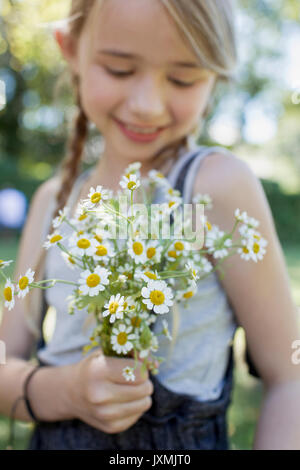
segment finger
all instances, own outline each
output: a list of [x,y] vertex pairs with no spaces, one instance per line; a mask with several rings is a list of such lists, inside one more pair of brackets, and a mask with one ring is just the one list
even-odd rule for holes
[[110,382],[108,386],[108,393],[110,397],[109,402],[116,403],[123,403],[130,402],[144,398],[146,396],[152,395],[154,388],[153,384],[150,379],[146,381],[141,383],[135,386],[124,384],[117,384]]
[[[107,378],[112,382],[119,384],[124,384],[135,385],[141,383],[149,379],[149,374],[148,370],[141,372],[142,361],[137,361],[136,368],[135,367],[135,360],[128,358],[105,357],[106,366],[107,370]],[[123,375],[123,369],[126,367],[132,367],[134,370],[135,379],[136,380],[128,382]]]
[[98,407],[96,410],[96,417],[105,422],[116,422],[116,420],[119,422],[125,419],[131,418],[138,414],[142,414],[148,410],[152,406],[152,399],[148,396],[141,399],[129,402],[120,403],[116,404],[111,404],[104,406]]

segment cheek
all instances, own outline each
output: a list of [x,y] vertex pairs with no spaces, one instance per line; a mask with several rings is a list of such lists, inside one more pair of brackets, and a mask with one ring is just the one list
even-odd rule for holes
[[103,113],[104,114],[112,111],[117,105],[122,98],[122,88],[115,83],[103,72],[102,72],[97,68],[91,68],[84,76],[81,86],[81,92],[82,104],[88,116],[92,119],[92,116],[99,116]]
[[210,94],[209,90],[211,90],[207,84],[202,84],[196,89],[192,89],[186,92],[183,92],[181,97],[173,100],[173,106],[174,114],[178,123],[189,123],[193,122],[199,118],[199,115],[203,113],[206,107]]

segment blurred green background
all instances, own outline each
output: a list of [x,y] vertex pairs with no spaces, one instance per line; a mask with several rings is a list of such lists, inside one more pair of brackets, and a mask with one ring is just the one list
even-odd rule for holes
[[[198,143],[206,145],[220,145],[227,148],[248,163],[262,181],[274,218],[279,238],[285,254],[292,291],[296,304],[300,306],[300,135],[299,131],[300,105],[300,4],[298,0],[236,0],[237,13],[236,20],[239,54],[239,64],[236,83],[232,85],[219,84],[207,119]],[[11,209],[4,207],[7,190],[17,190],[28,204],[37,187],[51,176],[66,151],[66,142],[76,110],[65,63],[53,38],[54,23],[67,16],[70,0],[0,0],[0,254],[2,259],[16,259],[18,244],[23,222],[21,213],[18,220],[11,218]],[[248,374],[244,359],[244,332],[240,327],[235,337],[235,384],[229,414],[229,432],[232,449],[251,449],[262,393],[261,382]],[[103,141],[98,131],[91,124],[83,158],[84,165],[93,164],[101,152]],[[17,448],[25,448],[32,429],[30,424],[16,423]],[[8,419],[0,416],[0,449],[4,448],[8,431]],[[13,276],[13,265],[7,272]],[[58,77],[61,85],[57,90]]]

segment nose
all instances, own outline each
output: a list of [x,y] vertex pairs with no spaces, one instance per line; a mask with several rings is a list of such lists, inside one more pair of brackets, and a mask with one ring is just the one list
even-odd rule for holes
[[145,78],[133,83],[133,88],[129,100],[129,111],[132,116],[136,116],[138,120],[144,123],[154,123],[160,119],[165,113],[165,102],[164,91],[156,78],[147,76]]

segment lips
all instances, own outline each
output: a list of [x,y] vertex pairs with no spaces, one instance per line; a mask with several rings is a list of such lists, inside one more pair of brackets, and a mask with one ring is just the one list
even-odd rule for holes
[[120,121],[120,120],[115,118],[116,121],[120,124],[124,126],[134,127],[134,128],[143,130],[144,129],[156,129],[156,132],[161,130],[167,127],[168,126],[162,126],[148,125],[144,125],[129,123],[123,122],[125,121]]
[[[126,124],[123,123],[115,119],[116,122],[123,133],[124,135],[134,141],[139,142],[151,142],[155,140],[161,133],[165,128],[158,128],[158,130],[153,133],[142,133],[136,132],[126,127]],[[151,129],[150,128],[149,125],[147,128]]]

